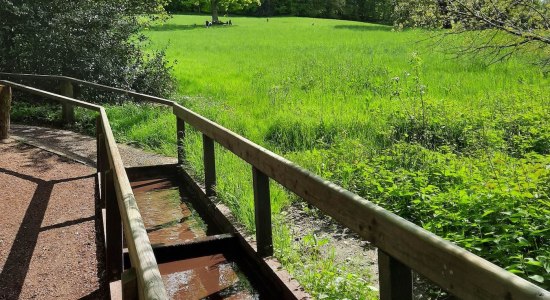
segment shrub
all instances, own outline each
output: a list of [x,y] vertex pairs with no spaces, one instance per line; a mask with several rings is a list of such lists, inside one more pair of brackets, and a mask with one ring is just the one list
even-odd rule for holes
[[8,72],[46,74],[71,76],[116,87],[165,96],[172,92],[173,86],[169,73],[170,67],[165,61],[163,52],[159,51],[146,55],[140,48],[146,40],[140,31],[150,18],[140,15],[144,13],[157,12],[158,4],[133,0],[100,1],[90,0],[64,1],[60,0],[15,2],[2,0],[0,4],[0,71]]

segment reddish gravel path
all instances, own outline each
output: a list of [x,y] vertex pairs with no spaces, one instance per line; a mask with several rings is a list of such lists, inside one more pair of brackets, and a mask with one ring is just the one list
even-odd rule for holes
[[106,283],[103,279],[103,245],[101,240],[100,223],[96,213],[95,184],[95,169],[86,166],[33,147],[15,142],[0,144],[0,299],[103,299],[108,295]]

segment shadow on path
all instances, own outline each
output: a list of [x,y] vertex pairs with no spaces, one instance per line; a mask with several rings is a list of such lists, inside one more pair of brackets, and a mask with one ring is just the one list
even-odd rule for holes
[[0,276],[0,292],[8,294],[6,298],[11,299],[16,299],[20,296],[22,289],[38,239],[39,233],[44,230],[65,226],[69,226],[69,224],[63,225],[65,223],[73,223],[85,222],[82,219],[49,226],[41,228],[42,223],[46,212],[53,188],[55,184],[94,177],[94,174],[78,177],[56,180],[47,181],[31,176],[6,169],[0,167],[0,172],[8,175],[17,177],[37,184],[35,191],[26,211],[20,226],[8,255]]
[[393,28],[390,26],[374,24],[366,24],[362,25],[335,25],[334,28],[337,29],[342,29],[358,31],[391,31]]

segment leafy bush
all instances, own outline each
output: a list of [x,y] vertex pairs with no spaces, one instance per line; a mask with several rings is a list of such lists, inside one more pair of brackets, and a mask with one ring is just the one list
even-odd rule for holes
[[466,157],[449,152],[445,153],[428,150],[418,144],[398,143],[373,155],[358,142],[347,141],[326,150],[315,150],[295,155],[294,159],[319,173],[323,176],[446,239],[546,288],[550,287],[550,251],[547,246],[550,242],[550,204],[549,199],[550,167],[550,157],[532,153],[525,154],[523,158],[512,158],[505,153],[495,152],[484,157]]
[[138,14],[145,13],[158,12],[158,2],[131,0],[101,1],[89,0],[65,1],[60,0],[16,2],[1,0],[0,5],[0,71],[7,72],[64,75],[127,89],[131,89],[161,96],[166,96],[172,91],[173,86],[170,74],[170,66],[165,62],[163,51],[154,51],[147,55],[140,49],[146,39],[140,32],[149,19]]

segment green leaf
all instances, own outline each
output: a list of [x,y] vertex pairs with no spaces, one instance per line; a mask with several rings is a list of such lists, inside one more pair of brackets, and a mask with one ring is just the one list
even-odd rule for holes
[[533,275],[528,277],[535,281],[541,283],[545,282],[544,281],[544,278],[540,275]]

